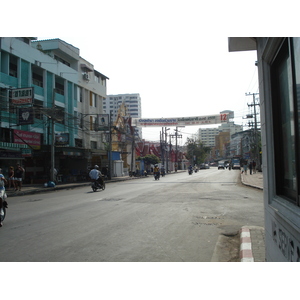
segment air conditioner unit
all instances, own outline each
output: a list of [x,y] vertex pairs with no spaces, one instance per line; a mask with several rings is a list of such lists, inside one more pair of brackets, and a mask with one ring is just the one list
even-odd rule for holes
[[86,79],[88,82],[89,78],[89,74],[87,73],[83,73],[83,77],[85,81]]
[[36,60],[35,61],[35,65],[36,65],[40,67],[41,66],[41,62]]

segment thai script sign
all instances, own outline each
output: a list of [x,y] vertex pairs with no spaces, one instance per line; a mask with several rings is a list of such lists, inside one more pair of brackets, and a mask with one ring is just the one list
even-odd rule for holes
[[33,100],[34,93],[33,92],[33,87],[29,88],[25,88],[13,89],[11,91],[11,98],[12,104],[16,105],[31,104],[32,104]]
[[17,130],[14,130],[14,136],[13,134],[14,139],[14,143],[19,144],[26,144],[30,146],[31,148],[36,149],[40,149],[41,145],[41,135],[40,133]]
[[206,125],[223,123],[227,123],[229,120],[229,115],[228,113],[224,113],[222,114],[203,116],[190,117],[170,118],[158,118],[154,119],[146,118],[133,118],[132,120],[132,124],[133,126],[142,127],[153,127],[176,126],[189,126]]

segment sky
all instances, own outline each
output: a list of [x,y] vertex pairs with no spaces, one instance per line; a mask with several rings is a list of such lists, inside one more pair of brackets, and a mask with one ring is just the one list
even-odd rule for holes
[[[204,3],[195,0],[177,1],[162,0],[158,1],[117,0],[101,1],[88,1],[89,5],[79,8],[69,2],[57,2],[46,9],[46,14],[36,13],[34,4],[30,18],[23,18],[22,26],[13,31],[12,35],[19,36],[29,28],[27,35],[43,39],[59,38],[80,49],[80,56],[92,63],[95,69],[109,78],[107,85],[107,94],[139,93],[142,100],[142,118],[149,118],[199,116],[217,114],[223,110],[233,110],[235,114],[235,123],[242,124],[246,122],[243,118],[249,111],[247,104],[252,102],[252,97],[246,97],[244,93],[258,93],[257,67],[255,65],[257,51],[236,52],[228,53],[228,36],[239,36],[239,22],[243,20],[243,14],[227,12],[230,3],[237,5],[238,1]],[[159,140],[159,128],[143,130],[143,139]],[[198,127],[187,127],[181,130],[185,140],[187,136],[195,133]],[[247,24],[243,36],[252,33]],[[19,2],[20,11],[27,6],[23,3]]]
[[[111,37],[107,36],[107,45],[103,48],[98,49],[97,42],[92,40],[88,37],[81,38],[69,36],[57,36],[65,41],[80,49],[80,55],[93,64],[96,70],[109,77],[107,84],[107,94],[139,93],[141,97],[143,118],[179,117],[198,116],[217,114],[223,110],[234,110],[237,124],[241,124],[246,122],[243,118],[249,111],[247,104],[252,102],[253,98],[245,95],[245,93],[258,93],[258,86],[257,67],[255,66],[256,56],[256,51],[228,53],[228,38],[224,36],[203,38],[199,36],[197,28],[187,28],[181,31],[177,28],[174,32],[170,30],[162,31],[157,27],[147,34],[132,32],[131,25],[126,25],[127,29],[116,38],[115,34]],[[159,128],[151,129],[143,128],[143,138],[153,140],[159,140]],[[187,135],[196,131],[198,127],[188,127],[180,130]]]

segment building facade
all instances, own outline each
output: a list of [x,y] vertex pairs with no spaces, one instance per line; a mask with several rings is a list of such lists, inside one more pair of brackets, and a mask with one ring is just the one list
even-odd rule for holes
[[229,51],[241,51],[256,50],[259,81],[262,145],[262,156],[264,188],[265,230],[266,254],[266,260],[271,262],[287,261],[300,262],[300,139],[300,95],[299,90],[300,82],[300,38],[273,38],[269,37],[253,38],[239,38],[229,38]]
[[[112,117],[112,121],[116,120],[118,116],[118,111],[121,105],[121,104],[125,104],[127,108],[127,112],[129,117],[134,118],[141,118],[142,114],[141,103],[141,99],[140,94],[136,93],[131,93],[133,94],[123,94],[111,95],[107,95],[107,97],[103,102],[103,111],[107,113],[111,113]],[[136,128],[136,133],[141,139],[142,137],[142,129],[137,127]]]
[[[107,156],[106,152],[98,153],[102,143],[102,137],[95,125],[98,118],[102,112],[102,101],[106,96],[106,82],[108,78],[95,70],[92,65],[80,57],[79,49],[59,39],[38,41],[34,38],[23,38],[5,37],[0,39],[0,95],[1,99],[0,126],[1,133],[0,148],[0,163],[5,173],[9,166],[15,166],[17,162],[22,164],[26,170],[25,182],[37,182],[49,179],[49,171],[52,165],[59,170],[61,180],[72,181],[78,180],[87,173],[87,166],[93,162],[93,150],[95,149],[100,160],[99,153]],[[32,96],[26,98],[26,94]]]

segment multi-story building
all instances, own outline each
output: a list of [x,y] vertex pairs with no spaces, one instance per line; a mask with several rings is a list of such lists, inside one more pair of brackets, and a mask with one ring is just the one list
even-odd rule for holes
[[215,147],[215,138],[220,132],[219,128],[199,128],[198,133],[198,137],[201,142],[205,144],[205,146],[211,147]]
[[234,122],[230,122],[222,124],[217,128],[200,128],[198,131],[198,138],[206,145],[204,146],[214,147],[216,146],[216,142],[215,138],[219,135],[220,132],[229,132],[231,137],[234,134],[243,130],[243,126],[241,125],[234,124]]
[[22,38],[6,37],[0,39],[0,95],[1,99],[0,126],[0,163],[5,173],[10,165],[14,166],[17,162],[22,163],[26,170],[26,181],[45,180],[49,178],[50,160],[63,176],[63,180],[76,180],[76,177],[86,173],[88,165],[94,162],[101,163],[101,159],[105,159],[106,153],[102,145],[102,134],[98,130],[98,119],[102,112],[102,101],[106,96],[106,82],[108,78],[94,69],[92,65],[79,56],[79,49],[59,39],[38,41],[34,38]]
[[[139,94],[137,93],[133,93],[131,94],[127,94],[107,95],[107,99],[103,101],[103,111],[107,113],[111,113],[112,118],[112,122],[116,120],[118,116],[118,110],[122,103],[126,104],[128,116],[132,118],[141,118],[141,98]],[[142,138],[142,132],[141,128],[136,128],[136,133],[140,136],[138,137]]]

